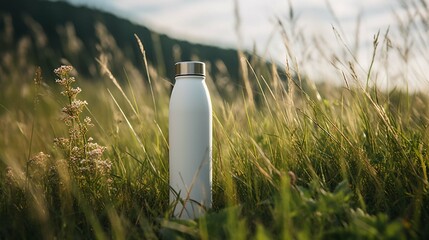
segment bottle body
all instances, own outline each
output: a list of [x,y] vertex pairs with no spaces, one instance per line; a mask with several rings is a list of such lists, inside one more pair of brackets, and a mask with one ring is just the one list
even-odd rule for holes
[[186,219],[198,217],[205,212],[206,207],[210,209],[212,202],[212,108],[209,93],[206,85],[204,76],[194,76],[177,76],[175,85],[173,89],[170,101],[169,120],[169,148],[170,190],[170,203],[174,202],[178,200],[174,213],[175,217]]

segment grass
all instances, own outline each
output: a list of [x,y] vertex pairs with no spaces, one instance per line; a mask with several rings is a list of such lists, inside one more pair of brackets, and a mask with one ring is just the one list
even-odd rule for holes
[[[90,136],[108,149],[91,161],[109,160],[113,166],[95,179],[96,172],[78,171],[70,149],[63,150],[54,144],[54,139],[69,135],[72,124],[59,119],[61,106],[72,102],[60,95],[57,87],[44,84],[38,79],[32,93],[22,97],[24,104],[13,101],[3,102],[1,154],[1,236],[14,238],[50,237],[71,238],[204,238],[259,239],[282,238],[286,239],[305,238],[424,238],[428,227],[428,192],[427,169],[428,165],[427,96],[423,94],[383,93],[374,88],[337,88],[326,93],[303,89],[288,73],[284,79],[279,79],[282,88],[274,89],[276,74],[270,76],[262,77],[250,76],[261,86],[256,92],[262,100],[252,103],[243,95],[232,102],[224,102],[216,92],[212,93],[214,112],[214,152],[213,161],[214,190],[214,207],[203,218],[191,221],[171,220],[172,206],[168,202],[168,143],[167,138],[169,85],[153,79],[153,90],[135,88],[133,80],[121,87],[118,83],[82,83],[82,96],[88,99],[87,109],[81,108],[77,119],[84,119],[86,114],[94,118],[95,127],[78,133],[82,140],[70,144],[85,149],[85,140]],[[83,159],[81,151],[74,157]]]
[[[171,86],[146,60],[143,45],[136,35],[141,50],[148,84],[143,84],[140,79],[116,80],[103,58],[99,59],[100,69],[106,73],[105,81],[91,82],[80,79],[76,71],[65,68],[56,71],[60,85],[52,79],[42,79],[40,70],[35,70],[34,81],[30,78],[17,84],[3,82],[0,104],[0,238],[17,239],[35,238],[86,239],[308,239],[425,239],[429,237],[429,186],[427,172],[429,165],[429,98],[427,94],[398,89],[380,90],[375,82],[378,52],[387,53],[388,49],[379,49],[380,35],[374,37],[374,52],[369,70],[357,71],[358,62],[344,60],[341,64],[348,67],[340,72],[345,86],[317,84],[306,78],[295,58],[288,56],[291,61],[282,70],[254,60],[251,64],[243,58],[240,66],[245,87],[235,90],[219,85],[218,79],[210,76],[207,80],[213,104],[213,208],[198,220],[179,220],[171,218],[174,206],[168,202],[168,105]],[[227,91],[231,94],[228,101],[220,97]],[[15,71],[10,79],[21,76]],[[83,91],[77,95],[77,86]],[[69,81],[74,76],[78,82]]]

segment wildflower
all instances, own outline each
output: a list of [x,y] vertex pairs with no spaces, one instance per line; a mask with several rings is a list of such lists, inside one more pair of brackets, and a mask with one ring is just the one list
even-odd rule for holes
[[43,153],[45,152],[40,152],[36,154],[29,160],[29,163],[33,164],[37,166],[45,166],[48,160],[51,156],[48,154]]
[[66,75],[70,73],[73,69],[73,67],[71,66],[63,65],[58,68],[54,70],[54,73],[59,77],[65,76]]
[[79,164],[80,162],[80,165],[87,165],[90,161],[86,159],[81,159],[83,160],[80,160]]
[[83,157],[83,153],[82,149],[76,146],[75,146],[71,149],[70,156],[70,160],[74,162],[78,161]]
[[88,105],[86,101],[77,100],[73,100],[71,104],[67,105],[66,106],[62,108],[62,112],[67,114],[67,116],[73,118],[77,118],[81,112],[82,112],[84,107]]
[[70,66],[64,66],[64,65],[54,70],[54,72],[58,77],[55,82],[64,87],[64,91],[61,92],[61,94],[68,97],[70,102],[71,101],[75,99],[77,94],[81,92],[81,90],[78,86],[77,88],[72,88],[72,83],[76,81],[74,77],[70,76],[70,72],[74,69]]
[[80,150],[80,148],[76,146],[75,145],[72,149],[72,153],[75,152],[73,153],[78,153]]
[[63,79],[56,79],[56,83],[58,83],[60,85],[65,86],[67,83],[67,79],[65,78],[61,78]]
[[67,149],[69,145],[69,139],[67,138],[54,138],[54,146],[58,147],[62,149]]
[[90,117],[81,118],[81,113],[88,104],[86,101],[75,98],[81,91],[80,87],[73,88],[72,83],[76,81],[74,77],[70,76],[70,72],[74,69],[70,66],[62,66],[54,70],[54,71],[58,78],[56,82],[64,88],[61,94],[67,97],[70,102],[60,110],[65,115],[62,118],[68,128],[68,138],[58,138],[54,139],[54,144],[64,151],[68,165],[70,166],[76,180],[82,184],[81,186],[85,186],[85,182],[95,179],[102,179],[108,181],[112,166],[111,161],[107,159],[103,159],[103,154],[107,147],[105,147],[93,142],[93,138],[87,136],[88,128],[94,126]]
[[100,160],[96,162],[96,165],[97,171],[100,175],[104,176],[110,173],[111,169],[112,166],[111,161],[107,160]]
[[106,148],[96,143],[89,142],[88,144],[87,142],[88,153],[89,157],[93,159],[99,159],[102,155]]
[[39,152],[31,157],[28,161],[27,164],[26,177],[32,179],[33,183],[36,184],[40,184],[47,175],[48,161],[51,156],[50,155],[43,152]]
[[[77,97],[75,96],[81,92],[81,90],[78,86],[77,88],[68,88],[60,93],[63,94],[61,95],[67,96],[71,99],[73,99]],[[61,84],[60,81],[59,83]]]
[[[90,121],[92,121],[90,117],[86,117],[84,120],[84,124],[85,123],[87,127],[91,127],[95,125]],[[92,137],[91,140],[87,139],[89,140],[87,141],[92,141]]]

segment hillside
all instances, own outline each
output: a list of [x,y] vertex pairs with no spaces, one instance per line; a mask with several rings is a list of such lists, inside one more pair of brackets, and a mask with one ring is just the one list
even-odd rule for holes
[[[131,68],[140,72],[144,73],[142,55],[133,34],[137,34],[143,42],[149,64],[156,66],[157,73],[171,79],[173,75],[173,66],[175,61],[193,59],[201,59],[215,66],[217,60],[222,60],[232,79],[237,79],[239,73],[237,51],[202,45],[174,39],[147,28],[117,17],[109,13],[83,7],[77,7],[63,2],[13,0],[15,1],[0,1],[0,54],[1,58],[0,71],[2,76],[12,75],[11,71],[25,72],[29,65],[33,66],[40,65],[45,72],[55,68],[61,63],[70,63],[78,70],[80,75],[92,79],[101,76],[96,58],[107,60],[113,73],[121,79],[125,78],[124,69],[132,72]],[[216,74],[218,68],[212,67],[212,74]]]

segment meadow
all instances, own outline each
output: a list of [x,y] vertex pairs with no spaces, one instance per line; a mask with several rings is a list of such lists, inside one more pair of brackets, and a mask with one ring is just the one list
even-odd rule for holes
[[[203,217],[193,220],[179,220],[171,217],[175,205],[169,203],[168,168],[168,105],[173,82],[172,77],[159,74],[159,67],[147,61],[143,42],[136,35],[136,43],[140,46],[142,65],[137,67],[124,66],[124,77],[118,78],[110,71],[109,59],[114,55],[101,52],[96,61],[98,70],[104,76],[96,81],[79,76],[80,70],[59,62],[57,69],[41,69],[26,62],[25,52],[14,51],[8,63],[3,57],[0,104],[0,238],[11,239],[311,239],[429,239],[429,185],[427,171],[429,164],[429,94],[402,88],[380,89],[376,83],[377,71],[383,71],[384,54],[390,51],[404,51],[408,46],[396,45],[401,39],[390,39],[387,34],[375,34],[371,65],[362,72],[353,58],[338,56],[336,60],[346,66],[338,77],[343,85],[315,82],[306,77],[294,55],[290,54],[280,67],[255,56],[251,58],[238,50],[240,78],[237,85],[227,79],[231,76],[219,64],[217,73],[206,78],[213,105],[213,207]],[[122,50],[110,44],[110,53],[117,53]],[[405,73],[400,81],[407,83],[409,77]],[[134,68],[143,69],[144,74],[139,74]],[[397,49],[382,47],[393,44]]]

